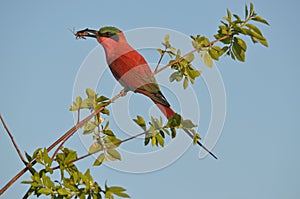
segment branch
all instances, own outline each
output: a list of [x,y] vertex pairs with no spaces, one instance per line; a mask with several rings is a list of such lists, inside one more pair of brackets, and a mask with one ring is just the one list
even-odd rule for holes
[[26,165],[27,163],[24,158],[19,149],[14,139],[7,126],[4,120],[0,114],[0,119],[3,125],[3,127],[4,127],[12,142],[19,156],[19,157],[24,164]]
[[[103,107],[102,107],[97,110],[96,110],[88,116],[81,121],[75,125],[70,129],[62,136],[58,139],[51,145],[47,148],[48,153],[50,151],[56,146],[63,141],[70,138],[79,128],[83,127],[83,125],[99,113],[105,108]],[[36,164],[36,161],[34,159],[32,162],[27,164],[25,168],[24,168],[9,181],[0,191],[0,195],[1,195],[17,180],[31,167],[35,164]],[[116,101],[117,99],[126,95],[127,92],[124,88],[120,93],[112,98],[110,102],[112,103]]]

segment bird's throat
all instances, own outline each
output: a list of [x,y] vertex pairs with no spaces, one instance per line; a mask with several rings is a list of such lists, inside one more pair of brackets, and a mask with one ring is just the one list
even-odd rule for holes
[[120,38],[119,41],[116,41],[112,39],[108,38],[99,38],[98,41],[103,47],[105,51],[107,63],[110,64],[115,60],[127,53],[134,50],[127,42],[123,34],[120,34],[119,37]]

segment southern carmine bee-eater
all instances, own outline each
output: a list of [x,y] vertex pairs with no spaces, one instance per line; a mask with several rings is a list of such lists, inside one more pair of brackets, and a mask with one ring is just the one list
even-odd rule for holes
[[[170,106],[170,105],[160,90],[159,86],[148,64],[142,55],[130,46],[127,41],[122,31],[115,27],[110,26],[106,26],[101,28],[98,30],[85,29],[77,32],[75,35],[79,38],[89,37],[96,38],[98,42],[102,45],[105,51],[106,56],[106,60],[113,75],[116,79],[126,90],[131,91],[142,94],[150,98],[158,107],[167,119],[171,118],[175,113]],[[205,147],[199,142],[197,143],[215,158],[217,157],[213,154]],[[191,137],[191,133],[185,130]]]

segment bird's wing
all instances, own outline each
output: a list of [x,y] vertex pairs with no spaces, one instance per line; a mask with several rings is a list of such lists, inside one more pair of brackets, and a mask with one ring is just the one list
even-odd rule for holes
[[156,80],[149,66],[143,57],[136,51],[130,51],[120,57],[110,64],[110,67],[115,77],[124,87],[136,92],[143,94],[149,97],[154,101],[159,103],[165,106],[170,106],[166,99],[161,92]]

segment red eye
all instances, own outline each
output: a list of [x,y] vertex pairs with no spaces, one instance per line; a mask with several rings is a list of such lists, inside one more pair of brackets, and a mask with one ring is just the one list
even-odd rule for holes
[[105,37],[110,37],[114,35],[110,32],[106,32],[105,35]]

